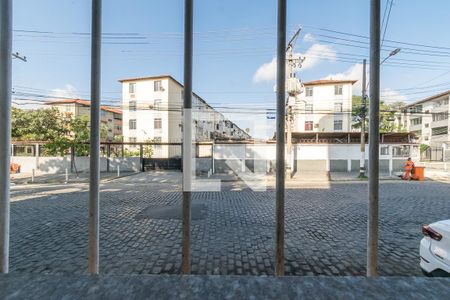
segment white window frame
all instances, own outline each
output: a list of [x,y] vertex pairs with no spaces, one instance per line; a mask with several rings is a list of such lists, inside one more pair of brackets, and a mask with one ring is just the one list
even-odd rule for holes
[[161,80],[155,80],[154,83],[154,91],[163,91],[162,82]]
[[[162,118],[154,118],[154,129],[157,130],[161,130],[162,128]],[[156,125],[158,124],[159,126]]]
[[[335,118],[334,123],[334,131],[342,131],[343,129],[343,120],[338,120],[340,119],[336,120]],[[337,123],[340,123],[341,127],[340,125],[340,129],[337,129],[336,126]]]
[[131,94],[135,94],[136,92],[136,84],[135,82],[131,82],[130,84],[129,82],[129,93]]
[[129,129],[132,130],[136,130],[137,128],[137,120],[135,119],[129,119]]
[[137,109],[137,102],[134,100],[130,100],[129,103],[129,111],[136,111]]

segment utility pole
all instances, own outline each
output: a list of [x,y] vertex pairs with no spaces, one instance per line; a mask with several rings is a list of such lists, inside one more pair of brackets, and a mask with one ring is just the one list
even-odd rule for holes
[[291,178],[293,169],[292,154],[292,137],[293,113],[293,107],[295,104],[295,99],[301,94],[302,90],[302,83],[297,77],[296,79],[295,70],[301,67],[304,58],[294,54],[294,46],[300,34],[301,28],[299,28],[289,42],[286,51],[286,72],[288,76],[287,83],[287,87],[286,91],[288,94],[288,98],[286,102],[286,112],[287,146],[287,170],[286,170]]
[[363,62],[363,67],[362,88],[362,100],[361,121],[361,148],[360,171],[359,178],[363,178],[366,177],[365,174],[365,127],[367,106],[366,87],[366,59],[364,59]]

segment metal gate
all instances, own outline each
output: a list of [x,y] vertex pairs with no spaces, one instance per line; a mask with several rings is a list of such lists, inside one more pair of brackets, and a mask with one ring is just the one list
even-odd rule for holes
[[443,157],[444,151],[443,153],[443,148],[432,148],[430,147],[421,153],[421,160],[424,161],[443,161]]
[[143,161],[143,167],[145,171],[154,170],[181,170],[181,162],[182,164],[181,158],[144,158]]

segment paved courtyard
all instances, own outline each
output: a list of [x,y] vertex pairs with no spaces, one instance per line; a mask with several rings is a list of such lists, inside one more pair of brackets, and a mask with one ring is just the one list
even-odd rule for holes
[[[179,274],[181,265],[181,174],[176,172],[139,174],[102,183],[101,211],[100,272],[112,274]],[[286,275],[365,275],[367,186],[364,182],[316,183],[302,184],[301,188],[289,187],[286,192]],[[233,182],[225,182],[221,192],[198,192],[193,194],[192,231],[192,274],[273,275],[274,263],[275,191],[254,192]],[[12,189],[10,263],[11,272],[66,274],[85,274],[87,267],[87,186],[84,182],[65,185],[50,184],[17,186]],[[385,275],[421,276],[418,252],[421,224],[450,218],[450,184],[436,182],[413,182],[385,181],[381,183],[380,218],[380,274]]]

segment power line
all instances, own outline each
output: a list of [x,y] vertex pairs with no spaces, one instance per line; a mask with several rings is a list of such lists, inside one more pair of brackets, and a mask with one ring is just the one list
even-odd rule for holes
[[383,45],[384,41],[388,26],[390,18],[391,11],[393,3],[393,0],[391,0],[388,13],[386,21],[386,25],[385,25],[383,34],[381,44],[381,48]]

